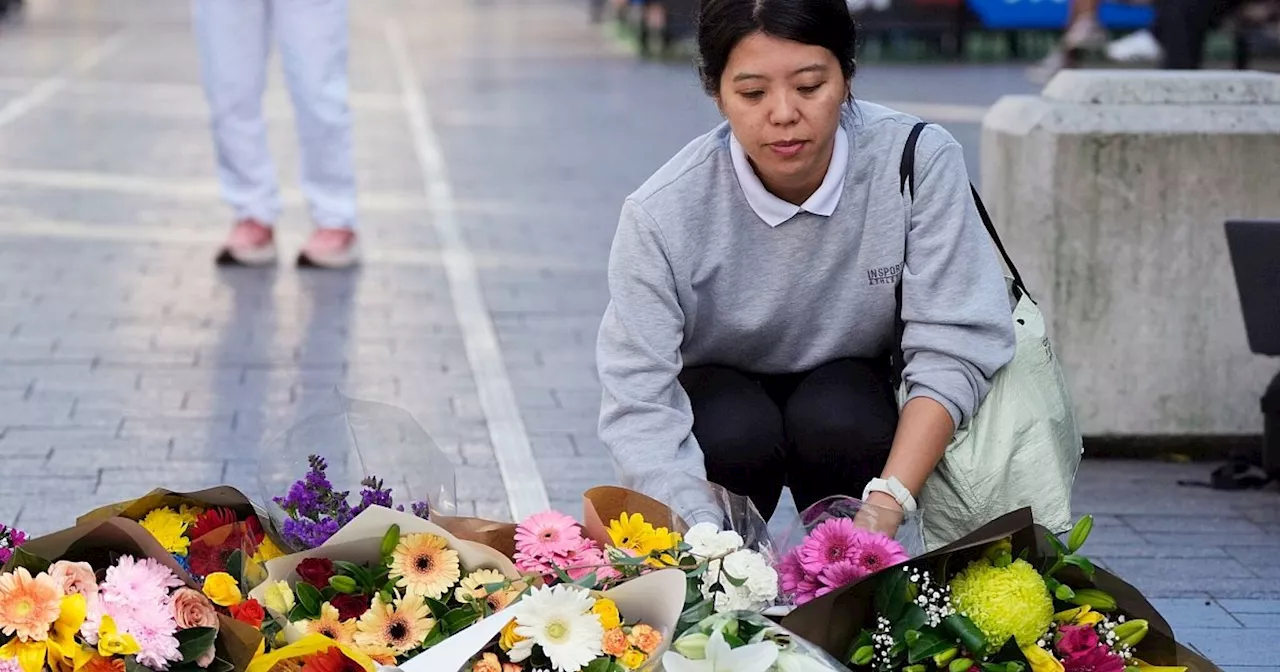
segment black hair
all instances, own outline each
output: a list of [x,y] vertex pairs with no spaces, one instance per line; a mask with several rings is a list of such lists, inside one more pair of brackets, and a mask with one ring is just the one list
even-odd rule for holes
[[839,63],[846,81],[851,81],[856,71],[857,27],[844,0],[701,0],[697,21],[698,67],[704,90],[713,97],[718,94],[721,79],[732,51],[741,40],[756,32],[805,44],[824,47],[833,54]]

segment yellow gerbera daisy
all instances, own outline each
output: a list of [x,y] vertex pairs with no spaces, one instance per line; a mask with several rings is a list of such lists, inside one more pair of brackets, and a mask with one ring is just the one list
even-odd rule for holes
[[646,522],[641,514],[628,514],[624,512],[618,520],[611,521],[608,532],[613,545],[617,548],[631,553],[637,556],[648,555],[657,542],[656,538],[658,533],[652,524]]
[[188,552],[190,540],[184,535],[189,525],[183,515],[166,506],[150,511],[139,524],[159,541],[167,552],[182,556]]
[[458,583],[461,576],[460,562],[457,552],[448,548],[444,538],[432,534],[421,533],[404,535],[392,554],[390,574],[399,578],[396,585],[410,593],[437,600]]
[[324,602],[320,608],[320,617],[315,620],[306,620],[299,622],[299,626],[306,634],[318,634],[323,635],[339,643],[350,645],[354,645],[357,626],[355,619],[350,619],[342,621],[338,610],[328,602]]
[[355,642],[358,647],[369,650],[385,648],[404,653],[419,646],[435,625],[435,621],[429,615],[429,610],[422,595],[412,593],[394,601],[394,605],[383,602],[380,595],[375,597],[370,608],[358,621]]

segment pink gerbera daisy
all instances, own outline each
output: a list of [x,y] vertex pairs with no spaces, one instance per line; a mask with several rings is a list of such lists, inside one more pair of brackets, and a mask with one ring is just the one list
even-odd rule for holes
[[855,552],[853,560],[865,571],[864,576],[875,573],[889,567],[908,561],[910,558],[905,549],[899,542],[883,534],[865,530],[855,530]]
[[779,584],[780,592],[785,595],[796,594],[806,574],[799,560],[798,548],[790,551],[784,556],[777,569],[779,578]]
[[515,535],[517,550],[528,555],[545,558],[556,554],[568,552],[579,547],[582,540],[580,529],[574,519],[556,511],[547,511],[533,515],[517,526]]
[[821,523],[811,532],[799,548],[799,559],[806,572],[813,575],[820,574],[827,566],[843,561],[857,559],[858,531],[850,518],[832,518]]
[[821,596],[847,585],[851,584],[869,575],[869,571],[858,562],[845,560],[828,566],[819,574],[818,579],[823,587],[816,592],[816,596]]

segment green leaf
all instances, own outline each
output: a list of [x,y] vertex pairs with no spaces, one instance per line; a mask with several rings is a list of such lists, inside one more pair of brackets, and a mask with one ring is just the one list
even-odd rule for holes
[[422,648],[426,649],[434,646],[446,640],[450,635],[445,632],[442,622],[437,621],[422,643]]
[[596,659],[581,670],[584,672],[610,672],[614,664],[611,658],[607,657],[602,657]]
[[444,619],[451,612],[447,605],[437,600],[426,597],[425,601],[433,617],[439,621]]
[[908,572],[895,569],[886,573],[878,584],[876,589],[874,598],[876,610],[891,621],[899,620],[909,603],[907,598]]
[[31,553],[20,546],[14,550],[9,565],[11,570],[20,567],[26,568],[33,576],[42,572],[46,572],[52,563]]
[[953,614],[942,621],[942,629],[962,644],[964,648],[978,658],[984,657],[989,649],[989,645],[984,634],[972,620],[961,614]]
[[291,622],[296,622],[302,620],[309,620],[312,616],[307,613],[305,607],[300,603],[296,603],[287,615],[287,619]]
[[234,672],[235,668],[234,664],[221,658],[215,658],[214,662],[206,669],[206,672]]
[[243,582],[244,578],[244,569],[245,557],[242,550],[237,549],[230,554],[227,558],[226,565],[226,572],[238,580]]
[[1063,557],[1063,562],[1068,565],[1074,566],[1080,569],[1092,580],[1096,570],[1094,566],[1090,560],[1082,555],[1070,554]]
[[320,607],[323,601],[320,591],[310,584],[300,580],[295,586],[295,592],[298,599],[298,603],[303,606],[308,617],[314,619],[319,617],[320,613]]
[[894,623],[891,635],[896,639],[900,639],[904,637],[908,631],[918,631],[922,630],[928,621],[927,615],[923,608],[916,604],[912,604],[908,606],[900,619]]
[[844,658],[845,661],[852,661],[857,651],[866,646],[874,646],[874,641],[872,632],[864,629],[856,640],[850,645]]
[[175,636],[179,644],[179,652],[182,656],[181,663],[194,662],[209,651],[213,647],[218,631],[214,628],[202,627],[200,628],[192,628],[178,631]]
[[918,636],[912,641],[908,640],[908,663],[915,664],[930,659],[934,656],[948,650],[953,646],[953,642],[933,629],[922,631],[909,631],[908,635],[912,632],[918,632]]
[[456,634],[462,630],[478,621],[480,616],[475,610],[465,609],[457,609],[449,613],[443,620],[445,624],[445,629],[452,634]]
[[1050,532],[1046,532],[1045,536],[1055,551],[1057,555],[1068,555],[1070,552],[1066,546],[1057,536]]
[[155,672],[154,670],[136,660],[136,656],[131,655],[124,658],[126,672]]
[[597,573],[593,571],[576,582],[574,583],[577,585],[589,589],[594,588],[598,581]]
[[1075,596],[1075,592],[1071,587],[1064,584],[1059,584],[1053,591],[1055,598],[1062,601],[1066,601],[1070,600]]

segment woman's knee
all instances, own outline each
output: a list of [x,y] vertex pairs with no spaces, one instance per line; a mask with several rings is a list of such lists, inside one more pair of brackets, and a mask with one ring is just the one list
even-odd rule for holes
[[887,453],[896,430],[898,411],[892,390],[887,366],[861,360],[840,360],[814,371],[796,389],[787,404],[785,419],[787,432],[797,452],[808,461],[827,462],[836,453],[855,451],[862,454]]
[[679,378],[690,398],[694,419],[693,433],[701,448],[708,463],[737,466],[767,468],[773,460],[780,459],[784,438],[782,412],[758,384],[736,371],[722,367],[699,367],[685,370]]

